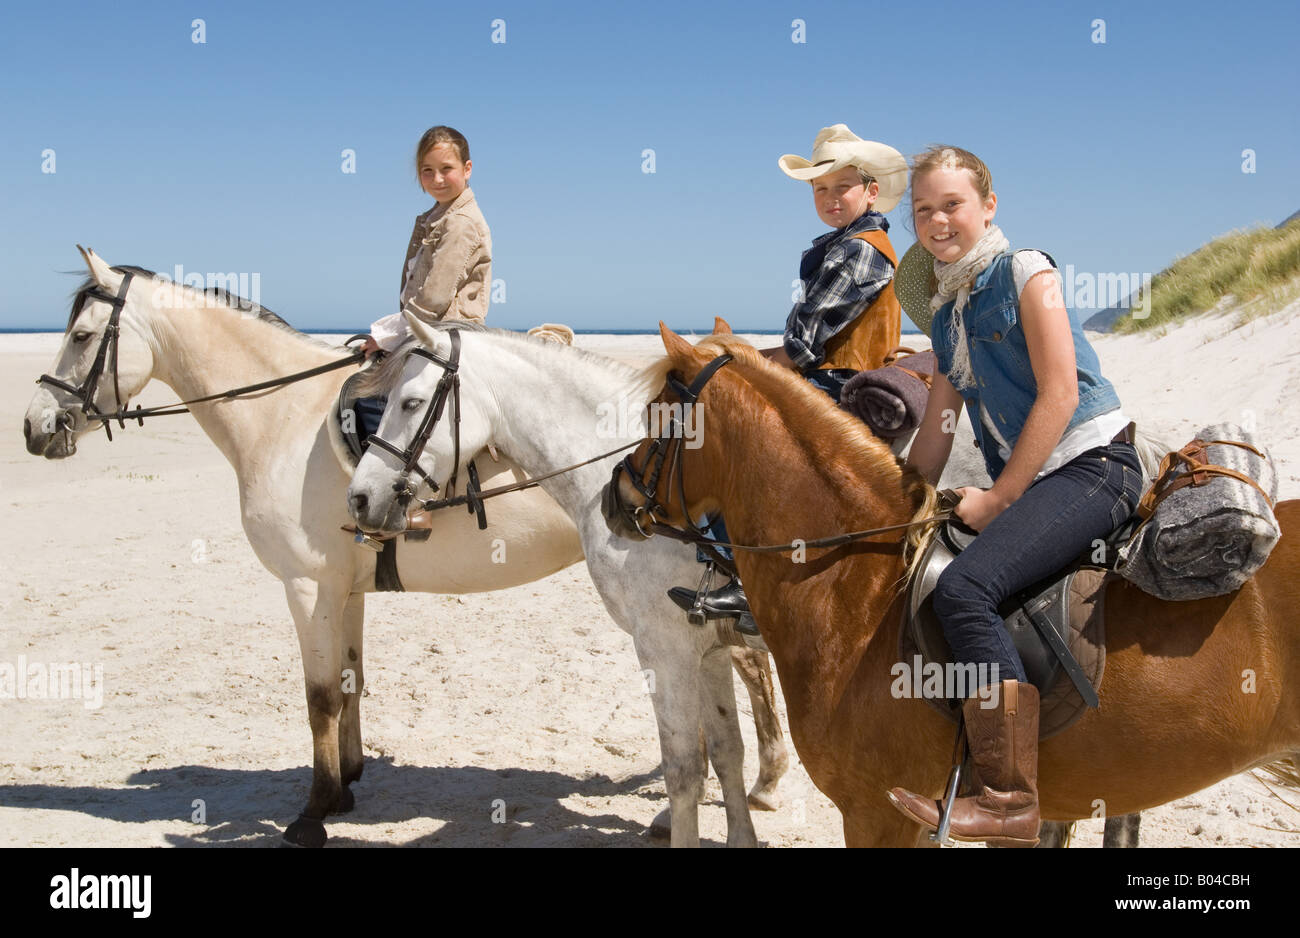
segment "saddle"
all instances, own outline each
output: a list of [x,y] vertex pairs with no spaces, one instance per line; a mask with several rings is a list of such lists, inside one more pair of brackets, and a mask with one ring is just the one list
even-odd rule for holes
[[[344,380],[337,401],[327,420],[328,435],[336,457],[346,473],[353,474],[364,451],[364,446],[359,438],[360,422],[354,403],[359,399],[354,388],[365,375],[364,369]],[[376,551],[379,555],[376,568],[376,589],[382,591],[404,591],[397,569],[396,554],[396,536],[378,538],[358,532],[354,525],[346,525],[341,529],[354,535],[357,543]],[[405,540],[427,540],[431,532],[427,529],[403,532]]]
[[335,453],[344,469],[350,473],[354,471],[364,451],[364,447],[359,437],[360,421],[355,409],[355,403],[359,398],[355,391],[355,387],[366,375],[365,368],[347,378],[342,384],[336,405],[331,415],[331,441],[334,445]]
[[[1104,600],[1106,586],[1116,575],[1111,572],[1119,550],[1135,525],[1131,520],[1110,535],[1102,549],[1089,551],[1056,574],[1031,585],[1006,601],[999,609],[1030,681],[1040,693],[1040,740],[1058,734],[1077,722],[1088,708],[1098,706],[1097,692],[1101,683],[1105,661]],[[951,520],[940,527],[923,554],[917,574],[909,582],[899,646],[901,660],[913,674],[950,674],[952,656],[933,606],[933,590],[942,571],[973,540],[977,533]],[[957,723],[962,700],[928,692],[919,694],[950,721]],[[926,683],[914,677],[914,686],[921,689]]]

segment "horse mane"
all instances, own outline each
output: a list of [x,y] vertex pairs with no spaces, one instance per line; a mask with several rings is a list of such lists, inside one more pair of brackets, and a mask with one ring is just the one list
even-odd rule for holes
[[[128,272],[144,278],[167,283],[174,289],[180,288],[207,299],[214,299],[230,309],[248,315],[319,347],[332,348],[335,347],[298,330],[277,314],[261,305],[221,287],[213,286],[201,289],[185,283],[178,283],[154,271],[134,265],[121,265],[110,268],[115,272],[123,274]],[[88,276],[74,291],[71,310],[64,334],[71,330],[83,309],[91,291],[98,284]],[[204,302],[205,307],[212,304]]]
[[[561,355],[575,356],[581,360],[600,365],[634,381],[639,373],[628,366],[591,351],[520,332],[490,327],[478,321],[462,320],[441,320],[427,325],[436,333],[454,330],[479,333],[501,337],[532,349],[547,349]],[[415,335],[408,335],[396,348],[389,352],[376,364],[362,373],[365,377],[358,379],[355,389],[357,396],[370,397],[386,396],[396,385],[413,350],[419,344]],[[661,381],[650,394],[651,398],[662,385]]]
[[[834,454],[861,476],[896,480],[911,503],[911,521],[919,521],[932,516],[937,506],[937,492],[916,470],[895,456],[888,445],[871,433],[866,424],[840,408],[824,393],[790,369],[774,364],[744,339],[731,333],[703,337],[695,348],[731,354],[735,360],[752,368],[764,394],[781,406],[781,412],[789,425],[802,427],[807,438],[834,441]],[[909,550],[908,577],[936,525],[909,528],[906,540]],[[656,366],[661,369],[660,388],[672,365],[667,359]]]

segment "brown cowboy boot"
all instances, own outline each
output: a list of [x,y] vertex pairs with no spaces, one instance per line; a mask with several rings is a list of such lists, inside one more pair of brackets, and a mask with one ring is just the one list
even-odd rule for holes
[[[982,784],[978,794],[957,799],[952,814],[950,833],[955,840],[976,842],[984,841],[1001,846],[1033,846],[1038,842],[1039,814],[1037,786],[1037,763],[1039,708],[1039,695],[1034,685],[1010,680],[1000,683],[997,706],[986,710],[977,694],[962,705],[972,761]],[[887,794],[894,806],[911,819],[931,829],[937,829],[942,811],[942,803],[896,787]]]

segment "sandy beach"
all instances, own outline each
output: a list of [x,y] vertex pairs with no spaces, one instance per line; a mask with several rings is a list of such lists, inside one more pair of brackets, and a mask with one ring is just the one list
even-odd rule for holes
[[[51,367],[61,335],[0,335],[0,487],[10,534],[0,542],[0,662],[77,663],[102,676],[101,699],[0,699],[0,846],[273,846],[307,799],[311,753],[298,644],[279,581],[259,564],[243,534],[233,470],[189,416],[163,418],[82,440],[73,459],[49,461],[25,453],[20,427],[37,375]],[[366,679],[361,715],[366,762],[353,813],[328,822],[331,845],[544,846],[643,846],[648,822],[668,803],[660,777],[657,733],[630,639],[606,614],[583,564],[530,585],[479,595],[372,594],[367,598]],[[1159,335],[1095,337],[1095,345],[1129,415],[1177,447],[1205,424],[1227,420],[1254,425],[1278,463],[1283,497],[1300,497],[1300,434],[1293,403],[1300,399],[1300,306],[1238,326],[1232,314],[1207,315]],[[1300,846],[1300,815],[1247,773],[1143,815],[1143,846]],[[758,837],[767,846],[841,846],[840,814],[808,779],[791,748],[792,767],[781,785],[782,808],[754,814]],[[576,344],[627,362],[643,362],[663,351],[657,336],[582,336]],[[725,842],[725,820],[715,779],[699,820],[706,845]],[[757,772],[748,698],[737,681],[749,783]],[[1080,822],[1075,846],[1100,846],[1102,822]],[[169,389],[154,382],[139,400],[147,406],[174,399]]]

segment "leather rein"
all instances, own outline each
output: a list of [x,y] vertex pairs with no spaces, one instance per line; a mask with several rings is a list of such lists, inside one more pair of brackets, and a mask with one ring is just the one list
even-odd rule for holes
[[447,497],[424,500],[420,507],[429,511],[464,505],[477,517],[480,530],[486,527],[484,500],[537,486],[543,481],[601,460],[638,444],[638,440],[575,464],[519,482],[482,490],[475,463],[471,460],[466,468],[469,478],[465,495],[454,495],[461,449],[460,432],[461,413],[460,398],[460,335],[458,330],[450,329],[451,352],[445,359],[421,346],[414,346],[409,352],[443,368],[443,373],[411,442],[404,450],[372,433],[367,439],[367,446],[374,445],[396,457],[402,464],[402,470],[392,489],[400,497],[408,500],[415,497],[418,486],[411,483],[410,476],[415,473],[437,493],[440,487],[418,464],[432,433],[450,401],[454,455]]
[[[101,420],[110,442],[112,438],[110,421],[116,420],[123,430],[127,419],[136,420],[141,427],[145,417],[181,414],[189,412],[188,405],[218,400],[230,400],[302,380],[356,363],[364,356],[363,350],[357,349],[349,357],[286,376],[159,407],[127,409],[120,392],[118,373],[118,353],[121,314],[134,273],[126,271],[116,297],[106,293],[96,285],[83,294],[82,303],[91,298],[110,303],[112,310],[91,367],[82,383],[75,387],[54,376],[43,374],[36,379],[36,384],[47,384],[72,395],[79,401],[83,415],[90,421]],[[112,377],[116,410],[108,413],[97,411],[93,402],[107,360]],[[66,414],[59,420],[66,433],[71,431]],[[346,341],[350,343],[361,336],[353,336]]]

